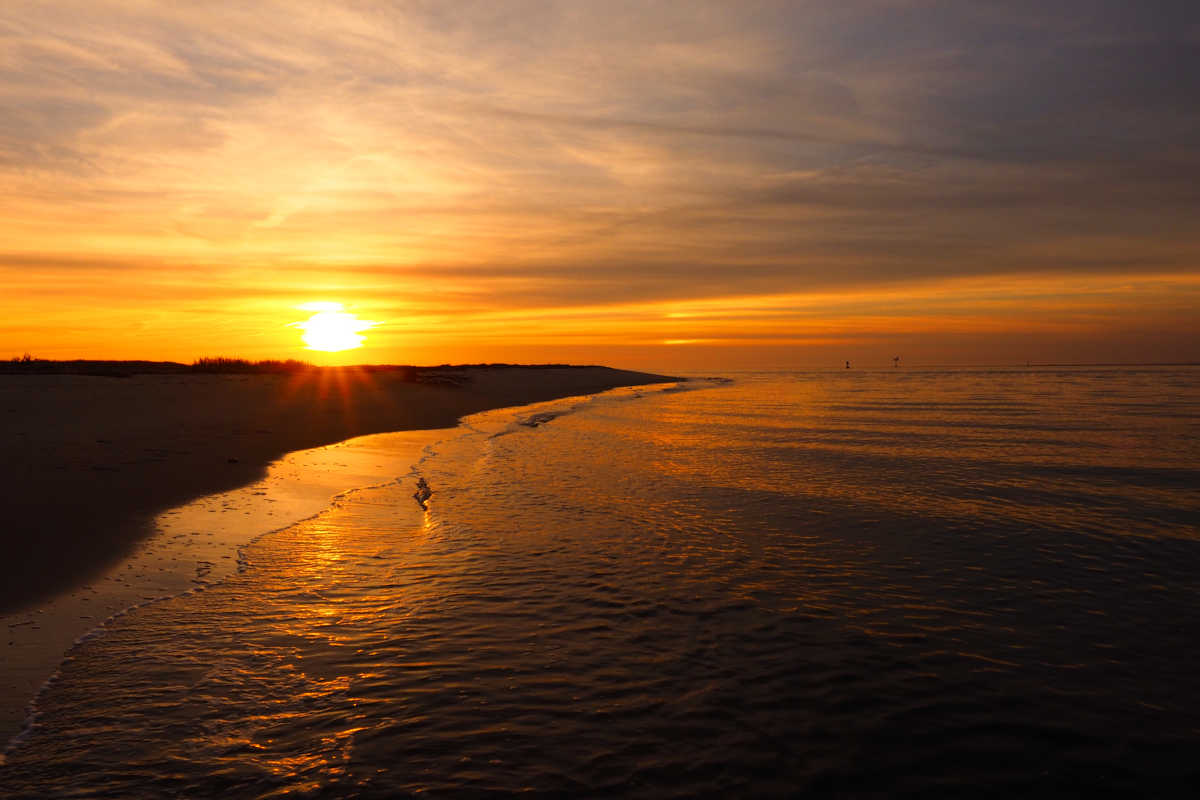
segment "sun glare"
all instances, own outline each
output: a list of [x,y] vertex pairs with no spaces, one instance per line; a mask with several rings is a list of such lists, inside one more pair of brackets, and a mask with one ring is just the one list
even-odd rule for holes
[[377,324],[374,322],[360,319],[345,311],[341,304],[329,302],[314,302],[297,307],[303,310],[315,312],[308,320],[292,324],[303,331],[302,338],[309,349],[328,352],[336,352],[361,347],[365,337],[361,334]]

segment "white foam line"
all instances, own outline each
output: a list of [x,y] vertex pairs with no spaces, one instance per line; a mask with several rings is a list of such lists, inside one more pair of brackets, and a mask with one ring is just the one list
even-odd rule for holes
[[591,406],[607,402],[626,402],[643,398],[648,394],[652,395],[693,391],[713,387],[701,385],[700,381],[710,382],[718,379],[695,379],[667,384],[649,384],[626,387],[619,387],[599,393],[559,399],[545,403],[558,403],[568,401],[577,401],[563,409],[547,409],[522,418],[513,419],[505,429],[492,434],[489,438],[495,438],[539,427],[554,420]]

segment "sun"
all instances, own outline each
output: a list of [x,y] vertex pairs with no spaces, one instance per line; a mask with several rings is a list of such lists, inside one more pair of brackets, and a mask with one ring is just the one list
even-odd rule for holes
[[314,302],[299,306],[298,309],[316,312],[307,320],[291,324],[303,331],[302,338],[309,349],[328,352],[337,352],[361,347],[365,337],[361,334],[378,323],[360,319],[345,311],[340,303],[326,302]]

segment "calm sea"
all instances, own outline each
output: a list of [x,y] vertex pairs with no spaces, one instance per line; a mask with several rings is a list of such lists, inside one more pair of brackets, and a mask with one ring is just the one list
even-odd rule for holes
[[[206,589],[135,609],[78,645],[37,701],[38,720],[0,768],[0,794],[7,797],[224,798],[558,796],[672,797],[717,796],[1195,796],[1200,762],[1200,368],[892,370],[739,375],[484,413],[445,434],[406,475],[379,475],[378,485],[345,494],[326,512],[245,547],[243,570]],[[412,496],[420,478],[433,490],[425,511]]]

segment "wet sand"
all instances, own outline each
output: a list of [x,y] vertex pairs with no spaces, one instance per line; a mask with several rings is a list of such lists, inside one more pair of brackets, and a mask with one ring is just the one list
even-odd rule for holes
[[426,383],[408,381],[401,372],[330,370],[284,374],[218,375],[137,375],[121,378],[74,375],[0,375],[0,499],[5,513],[0,538],[6,557],[0,567],[0,613],[22,611],[86,583],[128,554],[152,532],[155,515],[198,497],[228,490],[263,478],[268,464],[288,452],[312,448],[371,433],[451,427],[465,414],[668,379],[661,376],[598,367],[526,368],[469,367],[422,373]]

